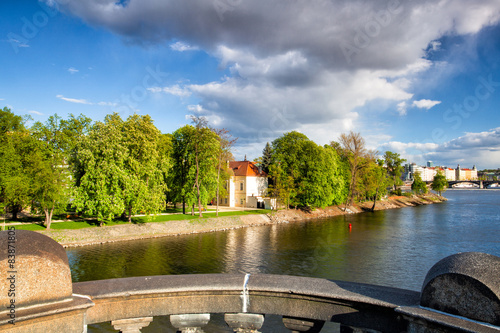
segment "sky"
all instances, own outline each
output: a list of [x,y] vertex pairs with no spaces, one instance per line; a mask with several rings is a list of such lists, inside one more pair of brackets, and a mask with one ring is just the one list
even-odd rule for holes
[[97,121],[116,111],[124,118],[136,113],[150,115],[161,132],[170,133],[190,122],[190,115],[206,117],[212,127],[229,129],[238,140],[234,152],[236,159],[260,157],[265,144],[290,131],[299,131],[321,146],[337,140],[341,133],[360,132],[368,147],[382,154],[386,151],[397,152],[410,163],[425,164],[427,160],[442,166],[483,169],[500,168],[500,2],[496,0],[213,0],[42,0],[0,1],[2,17],[0,28],[0,107],[8,106],[15,114],[32,116],[33,121],[45,122],[50,115],[66,116],[83,114]]

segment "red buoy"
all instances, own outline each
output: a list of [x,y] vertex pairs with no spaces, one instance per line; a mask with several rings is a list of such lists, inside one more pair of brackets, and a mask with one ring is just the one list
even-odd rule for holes
[[349,227],[349,231],[353,230],[352,229],[352,225],[350,222],[348,226]]

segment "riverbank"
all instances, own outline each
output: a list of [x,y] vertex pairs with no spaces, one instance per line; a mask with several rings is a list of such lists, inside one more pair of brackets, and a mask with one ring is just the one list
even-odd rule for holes
[[[334,206],[308,212],[294,209],[271,212],[267,214],[244,215],[203,219],[199,220],[177,220],[173,221],[120,225],[70,230],[48,230],[39,232],[52,238],[65,247],[81,246],[113,242],[189,234],[220,231],[255,226],[282,223],[286,223],[349,214],[354,214],[368,211],[372,207],[373,201],[349,206],[344,212],[343,207]],[[375,210],[395,209],[435,203],[446,201],[446,199],[433,194],[417,197],[395,196],[377,202]]]

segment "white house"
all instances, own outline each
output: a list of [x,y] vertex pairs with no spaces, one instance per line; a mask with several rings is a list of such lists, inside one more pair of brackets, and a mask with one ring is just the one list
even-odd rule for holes
[[271,204],[270,200],[265,198],[267,196],[268,182],[267,174],[264,172],[252,162],[248,161],[229,161],[229,167],[233,173],[228,182],[228,197],[221,197],[219,204],[223,206],[236,207],[244,207],[263,208],[270,209]]

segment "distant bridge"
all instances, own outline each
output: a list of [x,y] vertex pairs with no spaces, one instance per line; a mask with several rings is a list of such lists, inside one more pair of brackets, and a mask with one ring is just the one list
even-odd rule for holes
[[459,185],[462,184],[464,185],[469,184],[473,185],[472,184],[476,185],[480,188],[485,188],[493,184],[499,184],[500,182],[500,181],[488,180],[464,180],[460,181],[448,181],[449,186],[450,188],[454,187],[458,187],[455,185]]

